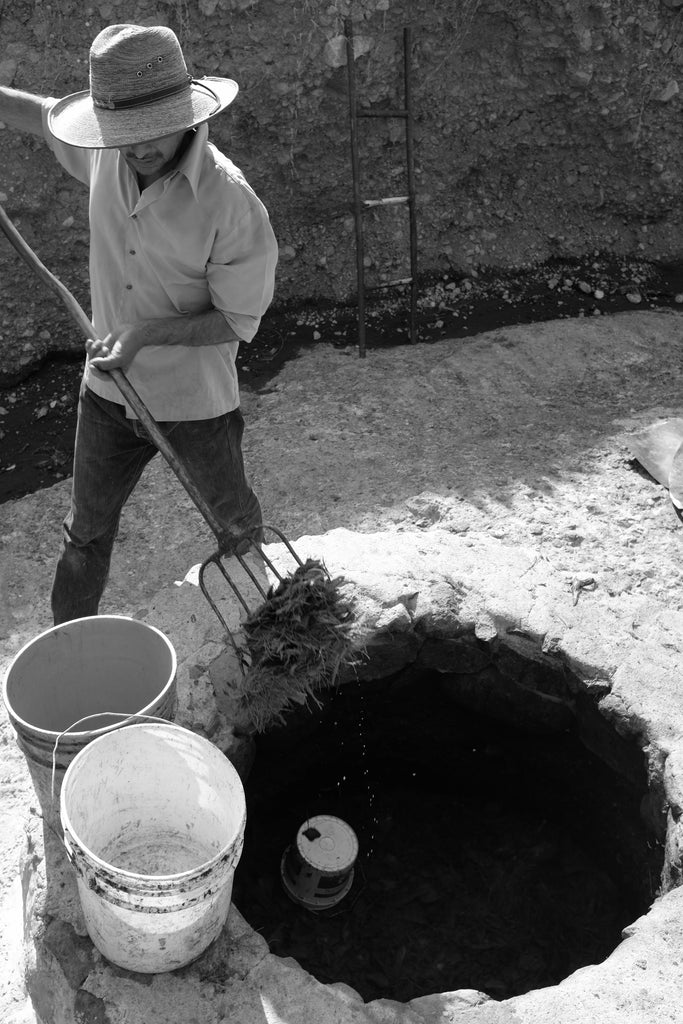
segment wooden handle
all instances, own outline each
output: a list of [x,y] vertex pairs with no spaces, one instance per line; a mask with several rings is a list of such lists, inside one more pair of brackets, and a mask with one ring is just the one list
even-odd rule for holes
[[[123,396],[146,429],[154,443],[169,464],[220,543],[226,541],[226,531],[203,498],[192,478],[131,383],[120,368],[107,371]],[[43,263],[21,235],[0,204],[0,228],[24,261],[62,301],[86,339],[96,339],[96,333],[91,321],[70,291]]]

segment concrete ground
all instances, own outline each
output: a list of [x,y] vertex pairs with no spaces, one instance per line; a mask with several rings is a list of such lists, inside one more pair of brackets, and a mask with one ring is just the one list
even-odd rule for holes
[[[664,312],[548,323],[497,331],[469,340],[370,352],[366,361],[322,343],[287,364],[267,393],[244,393],[246,457],[269,519],[306,548],[318,546],[376,601],[375,584],[363,583],[364,568],[374,551],[375,582],[383,567],[391,582],[381,601],[395,604],[402,581],[437,576],[446,560],[479,607],[499,626],[520,621],[519,595],[529,593],[519,565],[546,575],[532,584],[552,596],[542,605],[547,627],[535,624],[535,636],[546,635],[549,615],[567,658],[610,684],[603,703],[605,716],[638,731],[653,766],[665,778],[672,819],[677,819],[678,751],[683,715],[676,684],[680,670],[682,529],[664,488],[633,463],[631,441],[653,422],[681,416],[680,316]],[[683,1020],[678,998],[683,939],[679,888],[660,898],[606,962],[576,973],[559,986],[498,1003],[477,992],[438,993],[404,1006],[385,1001],[366,1004],[346,986],[322,986],[292,962],[272,957],[234,907],[227,929],[201,969],[154,977],[124,976],[101,961],[80,933],[77,902],[49,922],[48,957],[27,962],[33,973],[33,1007],[26,1001],[24,915],[43,898],[45,861],[35,796],[3,713],[0,747],[2,818],[2,1020],[14,1022],[217,1022],[448,1022],[651,1022]],[[209,532],[165,466],[153,466],[125,512],[103,611],[146,619],[168,632],[184,665],[221,643],[221,630],[195,589],[174,586],[212,548]],[[4,672],[21,646],[49,626],[49,583],[69,486],[67,482],[0,508],[0,664]],[[590,576],[598,585],[591,603],[572,600],[574,583]],[[216,981],[215,960],[231,964],[228,980]],[[413,540],[408,552],[399,540],[404,534]]]

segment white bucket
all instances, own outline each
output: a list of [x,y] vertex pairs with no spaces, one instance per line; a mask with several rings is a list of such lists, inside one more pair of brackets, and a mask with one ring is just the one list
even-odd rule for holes
[[26,644],[11,662],[3,683],[3,698],[19,745],[26,758],[45,821],[59,831],[59,793],[65,770],[79,751],[96,737],[131,723],[137,715],[173,719],[176,702],[176,656],[172,644],[161,631],[145,623],[124,616],[104,615],[77,619],[49,629]]
[[238,773],[226,756],[207,740],[179,726],[153,723],[128,726],[94,740],[75,757],[66,773],[61,794],[61,819],[66,849],[76,870],[80,899],[88,931],[96,947],[111,962],[130,971],[158,973],[177,969],[198,957],[218,935],[226,922],[230,906],[234,872],[242,851],[246,814],[244,790]]

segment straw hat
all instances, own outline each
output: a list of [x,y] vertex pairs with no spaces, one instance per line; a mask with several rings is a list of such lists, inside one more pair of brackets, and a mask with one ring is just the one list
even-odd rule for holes
[[232,102],[238,91],[237,83],[229,79],[209,77],[196,80],[189,75],[179,42],[174,32],[167,27],[120,24],[108,27],[96,36],[90,50],[90,90],[69,95],[56,102],[49,112],[48,125],[55,137],[71,145],[87,148],[113,148],[145,142],[192,127],[218,114]]

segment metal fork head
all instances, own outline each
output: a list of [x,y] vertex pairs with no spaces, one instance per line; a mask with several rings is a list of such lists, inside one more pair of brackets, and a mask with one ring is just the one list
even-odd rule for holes
[[[261,579],[247,558],[255,556],[257,566],[267,569],[278,583],[283,583],[286,578],[266,553],[263,546],[273,535],[275,543],[281,543],[291,556],[295,567],[305,565],[290,542],[278,528],[264,524],[254,527],[232,540],[229,547],[222,546],[205,559],[199,570],[199,585],[202,593],[223,627],[242,664],[244,660],[244,650],[237,642],[234,635],[207,584],[207,571],[213,566],[228,585],[247,616],[251,616],[268,597],[269,588],[264,574]],[[246,595],[235,579],[235,573],[226,568],[226,560],[231,561],[243,571],[247,586],[253,586],[254,595]]]

